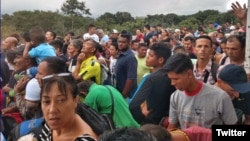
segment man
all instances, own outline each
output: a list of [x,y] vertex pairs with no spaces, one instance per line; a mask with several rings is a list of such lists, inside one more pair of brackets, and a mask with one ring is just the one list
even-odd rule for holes
[[49,43],[54,40],[55,40],[56,36],[56,33],[52,31],[47,31],[45,35],[46,41],[48,43]]
[[[95,110],[99,113],[104,114],[109,114],[112,118],[115,126],[116,128],[129,127],[139,127],[139,125],[134,119],[132,115],[129,110],[127,102],[118,90],[111,86],[107,86],[99,85],[91,81],[83,81],[79,83],[78,82],[78,87],[81,94],[86,96],[83,102]],[[113,115],[111,115],[110,114],[112,114],[112,105],[113,107]]]
[[97,42],[98,43],[99,42],[99,38],[98,35],[94,34],[96,33],[96,26],[93,24],[89,24],[88,31],[88,32],[83,35],[83,39],[85,40],[90,38]]
[[150,66],[149,68],[146,64],[146,57],[147,59],[146,55],[148,48],[146,44],[144,43],[140,43],[138,48],[137,51],[138,52],[136,56],[137,62],[138,62],[137,71],[137,84],[139,84],[143,77],[146,73],[150,73]]
[[129,97],[133,97],[132,96],[137,86],[137,61],[134,54],[133,53],[130,48],[130,45],[132,36],[131,36],[130,32],[126,31],[122,31],[118,39],[118,46],[120,53],[117,60],[115,68],[116,80],[116,87],[122,94],[125,98]]
[[177,128],[185,129],[189,127],[197,125],[203,127],[207,128],[211,128],[215,124],[220,125],[224,124],[227,125],[236,124],[237,118],[232,102],[230,98],[226,92],[216,87],[202,82],[196,79],[193,73],[193,65],[188,55],[182,54],[175,54],[169,58],[164,68],[167,72],[168,77],[171,79],[171,84],[176,87],[177,90],[171,95],[170,103],[169,122],[168,128],[169,130]]
[[244,69],[241,67],[237,65],[233,64],[228,64],[230,65],[226,65],[220,72],[218,76],[218,80],[216,84],[215,82],[215,86],[217,86],[227,92],[228,94],[231,98],[233,102],[235,108],[242,110],[245,115],[244,125],[245,124],[250,124],[250,106],[249,102],[250,96],[249,97],[250,87],[250,83],[248,82],[247,75]]
[[210,37],[206,35],[202,35],[198,37],[195,42],[195,50],[197,58],[197,61],[195,65],[194,64],[194,68],[193,72],[196,78],[197,79],[204,82],[212,85],[216,82],[216,78],[218,66],[214,63],[213,63],[211,58],[212,48],[212,41]]
[[129,106],[131,112],[135,119],[141,124],[150,123],[155,124],[159,124],[162,118],[169,116],[168,115],[169,111],[169,107],[170,95],[174,92],[175,88],[171,85],[170,80],[166,75],[166,71],[162,68],[171,54],[171,52],[168,45],[164,43],[157,43],[152,46],[149,51],[146,61],[146,65],[150,67],[152,67],[152,73],[144,77],[139,84],[134,96],[131,100]]
[[96,32],[97,36],[98,34],[99,39],[99,43],[102,45],[106,46],[106,42],[107,43],[109,39],[108,35],[106,35],[102,29],[97,29]]
[[101,67],[99,62],[98,61],[96,56],[95,55],[97,51],[98,43],[92,39],[86,39],[83,44],[83,48],[82,46],[81,52],[78,56],[76,66],[73,72],[73,75],[76,80],[89,80],[93,81],[98,84],[101,84]]
[[195,40],[192,36],[188,36],[184,37],[183,41],[183,45],[186,50],[187,50],[189,55],[191,59],[196,59],[197,58],[194,52],[194,48]]
[[17,39],[13,37],[8,37],[2,41],[1,46],[1,58],[0,62],[1,66],[1,77],[0,75],[1,81],[1,86],[3,86],[8,83],[10,76],[14,69],[14,66],[9,62],[8,61],[6,55],[7,51],[15,49],[17,47],[18,43]]

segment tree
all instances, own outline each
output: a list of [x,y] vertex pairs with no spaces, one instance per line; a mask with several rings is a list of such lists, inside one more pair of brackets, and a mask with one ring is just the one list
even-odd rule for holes
[[71,25],[73,31],[73,18],[76,16],[91,15],[90,10],[91,9],[86,8],[85,3],[86,2],[80,2],[77,0],[66,0],[65,4],[64,2],[61,8],[62,12],[67,15],[70,15],[71,16],[71,20],[72,24]]

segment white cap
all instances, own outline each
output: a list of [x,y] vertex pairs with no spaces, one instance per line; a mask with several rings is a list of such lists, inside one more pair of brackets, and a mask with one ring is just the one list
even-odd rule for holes
[[118,30],[114,29],[110,32],[113,33],[119,33]]
[[233,26],[230,26],[230,30],[235,30],[235,26],[231,25]]
[[25,92],[25,99],[31,101],[39,101],[40,99],[40,95],[41,89],[39,84],[36,78],[34,78],[30,80],[27,84]]
[[175,32],[180,32],[180,29],[175,29]]

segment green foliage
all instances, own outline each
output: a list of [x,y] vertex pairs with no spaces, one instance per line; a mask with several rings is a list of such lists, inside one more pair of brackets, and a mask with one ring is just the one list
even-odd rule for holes
[[65,4],[64,2],[61,8],[62,12],[67,15],[74,16],[80,16],[87,15],[91,15],[90,11],[91,10],[87,8],[86,9],[85,2],[80,2],[77,0],[66,0]]
[[[197,29],[198,26],[202,25],[206,25],[210,23],[216,22],[222,25],[227,22],[234,23],[239,22],[231,11],[226,12],[222,13],[216,10],[210,10],[200,11],[194,14],[190,15],[178,15],[173,13],[165,14],[148,15],[145,17],[133,17],[130,13],[126,12],[122,12],[112,13],[107,12],[101,15],[95,19],[88,16],[84,17],[83,15],[90,15],[89,10],[85,6],[85,2],[79,2],[76,0],[67,0],[62,7],[62,12],[58,11],[54,12],[48,11],[41,11],[37,10],[33,11],[18,11],[10,15],[6,14],[2,15],[2,37],[5,37],[10,34],[16,32],[21,34],[26,32],[34,26],[40,26],[46,30],[50,30],[55,31],[58,35],[63,36],[69,31],[73,31],[77,35],[81,35],[86,32],[89,24],[93,23],[98,27],[96,28],[101,28],[105,31],[109,31],[112,29],[116,29],[119,31],[126,29],[134,33],[136,29],[143,29],[143,27],[147,22],[151,25],[155,26],[160,23],[166,28],[168,27],[175,28],[181,28],[185,27],[190,28]],[[81,7],[82,13],[78,12]]]

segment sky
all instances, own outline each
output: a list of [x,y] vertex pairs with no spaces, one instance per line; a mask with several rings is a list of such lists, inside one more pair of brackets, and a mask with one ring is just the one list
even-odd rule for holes
[[[199,11],[210,9],[217,10],[221,12],[225,12],[231,9],[230,4],[236,0],[77,0],[80,1],[85,1],[86,7],[90,9],[91,17],[97,17],[107,12],[114,14],[119,11],[122,12],[128,12],[134,17],[143,17],[148,15],[161,14],[165,14],[174,13],[178,15],[188,15],[196,13]],[[1,14],[11,14],[16,11],[27,10],[31,11],[35,10],[52,11],[60,10],[61,6],[67,0],[1,0]],[[248,3],[249,0],[237,0],[240,4]]]

